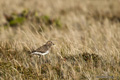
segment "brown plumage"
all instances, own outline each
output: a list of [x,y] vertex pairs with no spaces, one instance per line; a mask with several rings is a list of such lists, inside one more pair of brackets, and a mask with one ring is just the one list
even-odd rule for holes
[[32,50],[32,54],[43,55],[48,54],[49,53],[49,49],[50,49],[53,44],[54,46],[53,42],[49,41],[46,43],[46,44],[33,51]]

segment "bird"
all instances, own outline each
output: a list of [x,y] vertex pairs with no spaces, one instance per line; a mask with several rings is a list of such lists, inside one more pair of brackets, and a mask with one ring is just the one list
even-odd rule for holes
[[30,53],[34,55],[39,55],[40,57],[40,55],[44,56],[44,55],[48,54],[50,49],[54,44],[52,41],[47,41],[45,45],[44,43],[44,45],[40,47],[35,50],[34,50]]

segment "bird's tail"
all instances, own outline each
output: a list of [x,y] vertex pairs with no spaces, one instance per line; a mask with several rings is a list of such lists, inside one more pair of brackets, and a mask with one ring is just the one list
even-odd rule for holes
[[35,50],[30,50],[32,51],[27,51],[28,54],[31,54],[35,52]]

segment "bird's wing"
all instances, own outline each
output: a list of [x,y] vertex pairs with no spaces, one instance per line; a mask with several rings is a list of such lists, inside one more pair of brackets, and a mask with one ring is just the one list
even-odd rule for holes
[[49,49],[45,46],[47,45],[44,45],[35,50],[38,52],[44,53]]

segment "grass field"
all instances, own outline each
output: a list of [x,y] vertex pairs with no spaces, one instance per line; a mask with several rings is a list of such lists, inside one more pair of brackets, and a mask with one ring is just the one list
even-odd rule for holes
[[[118,0],[5,0],[0,0],[0,80],[119,80],[120,78],[120,11],[119,7],[120,1]],[[47,42],[49,39],[56,45],[51,48],[50,53],[40,58],[37,56],[32,56],[28,53],[35,49]]]

